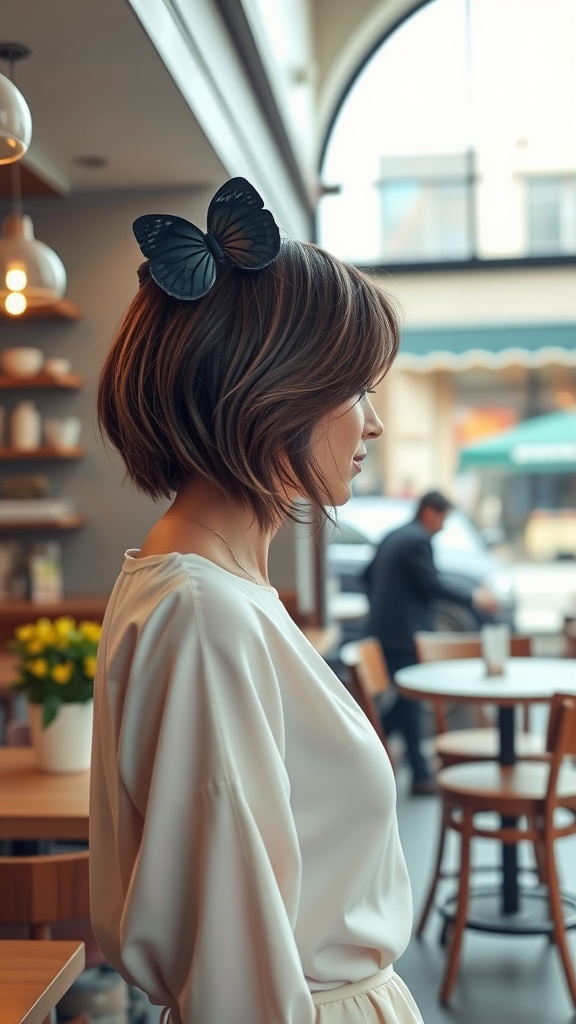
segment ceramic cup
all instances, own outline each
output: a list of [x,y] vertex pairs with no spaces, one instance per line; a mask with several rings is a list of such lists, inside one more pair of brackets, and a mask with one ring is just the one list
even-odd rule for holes
[[57,379],[67,376],[70,372],[71,368],[71,362],[69,359],[62,357],[52,357],[47,359],[44,365],[45,373],[51,377]]
[[60,419],[46,419],[44,422],[44,434],[46,443],[51,447],[62,449],[68,449],[76,447],[79,441],[81,430],[81,418],[72,416]]
[[23,378],[35,376],[39,372],[43,365],[44,357],[42,350],[31,347],[6,348],[0,352],[0,364],[4,373],[12,377]]

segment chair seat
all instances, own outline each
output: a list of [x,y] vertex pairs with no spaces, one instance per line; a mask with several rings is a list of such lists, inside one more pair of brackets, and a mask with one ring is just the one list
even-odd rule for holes
[[[445,763],[468,761],[498,760],[499,750],[499,734],[496,728],[479,728],[458,730],[442,733],[435,737],[434,744],[434,750]],[[544,737],[530,733],[517,733],[515,740],[516,750],[518,758],[538,759],[547,760]]]
[[[446,767],[437,774],[438,785],[445,794],[457,798],[470,799],[476,804],[489,807],[495,811],[499,811],[499,803],[509,805],[513,800],[538,803],[544,800],[548,788],[549,768],[548,764],[536,762],[518,762],[511,766],[502,766],[496,762],[475,762]],[[568,805],[576,805],[576,768],[566,764],[560,768],[557,787],[557,796]]]

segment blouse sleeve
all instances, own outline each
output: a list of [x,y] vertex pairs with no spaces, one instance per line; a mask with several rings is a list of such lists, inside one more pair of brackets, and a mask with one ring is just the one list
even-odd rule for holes
[[154,1004],[170,1006],[173,1019],[188,1024],[313,1024],[314,1009],[294,938],[300,888],[301,862],[283,756],[283,720],[276,676],[257,623],[228,619],[222,607],[208,644],[205,634],[210,616],[205,608],[191,620],[190,602],[178,592],[157,608],[136,640],[128,631],[102,655],[102,679],[97,676],[91,800],[91,895],[94,932],[104,954],[122,975],[147,993]]

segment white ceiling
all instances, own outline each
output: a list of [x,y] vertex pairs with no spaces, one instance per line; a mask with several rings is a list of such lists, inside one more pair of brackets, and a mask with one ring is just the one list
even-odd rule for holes
[[[24,162],[53,182],[61,192],[134,188],[218,185],[227,174],[152,45],[125,0],[2,0],[0,19],[0,41],[26,44],[33,53],[15,66],[14,79],[30,106],[33,122],[33,141]],[[88,169],[75,165],[75,157],[105,157],[109,164],[101,169]],[[0,71],[8,74],[7,62],[0,62]]]

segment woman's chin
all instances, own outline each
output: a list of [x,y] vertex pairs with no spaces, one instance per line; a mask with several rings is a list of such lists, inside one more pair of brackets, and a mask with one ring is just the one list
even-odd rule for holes
[[330,504],[335,508],[343,506],[349,501],[352,496],[352,488],[351,484],[349,485],[342,484],[339,488],[336,494],[332,495]]

